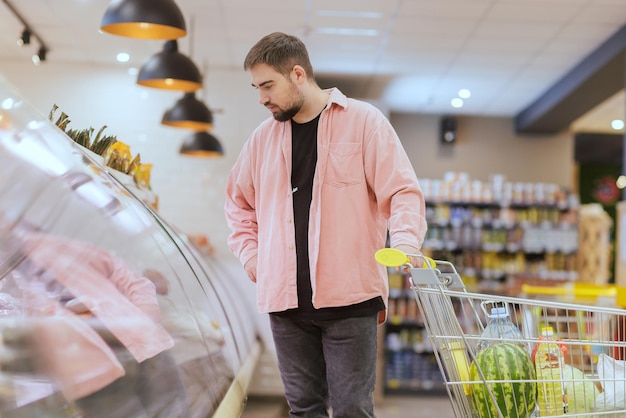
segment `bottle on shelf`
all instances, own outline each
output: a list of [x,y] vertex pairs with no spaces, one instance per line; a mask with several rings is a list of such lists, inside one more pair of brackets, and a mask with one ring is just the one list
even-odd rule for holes
[[499,306],[491,308],[491,312],[488,316],[489,320],[486,326],[482,332],[476,348],[477,353],[497,343],[506,342],[518,344],[528,353],[529,347],[522,334],[519,328],[513,323],[509,314],[507,306]]
[[535,358],[535,366],[536,370],[538,391],[537,402],[539,410],[539,416],[544,417],[561,415],[567,412],[567,404],[563,381],[563,375],[564,355],[561,348],[555,340],[552,327],[545,327],[541,329],[542,338],[538,343]]

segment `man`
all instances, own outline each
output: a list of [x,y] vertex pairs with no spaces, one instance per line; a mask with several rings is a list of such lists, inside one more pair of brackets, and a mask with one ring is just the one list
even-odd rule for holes
[[232,232],[228,239],[229,247],[238,256],[251,280],[257,283],[257,302],[260,311],[270,313],[270,322],[282,380],[292,417],[328,417],[328,407],[332,408],[334,418],[374,417],[373,392],[375,386],[377,325],[385,320],[388,289],[386,270],[374,261],[375,251],[385,246],[388,229],[392,246],[414,255],[418,254],[426,231],[423,196],[410,162],[388,120],[372,105],[348,98],[337,89],[323,90],[317,85],[305,45],[297,37],[272,32],[252,47],[244,61],[244,69],[250,72],[253,87],[259,90],[260,101],[273,115],[258,126],[244,146],[228,178],[225,214]]

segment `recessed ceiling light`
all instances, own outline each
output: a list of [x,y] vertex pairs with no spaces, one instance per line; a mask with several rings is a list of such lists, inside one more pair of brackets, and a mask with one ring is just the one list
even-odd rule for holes
[[139,71],[138,68],[134,67],[130,67],[132,68],[128,68],[128,74],[132,76],[136,76],[137,75]]
[[463,88],[465,89],[460,89],[458,92],[458,96],[462,99],[467,99],[471,97],[471,91],[468,89],[467,89]]
[[462,99],[460,98],[455,98],[451,100],[451,105],[455,108],[459,108],[463,107],[464,103]]
[[317,33],[332,35],[341,35],[364,36],[369,36],[373,37],[378,35],[378,30],[374,29],[366,29],[344,28],[325,27],[321,27],[316,29]]
[[11,98],[7,98],[2,102],[1,107],[4,109],[11,109],[14,105],[15,103],[13,99]]
[[130,58],[130,56],[128,53],[122,52],[117,54],[116,59],[119,62],[128,62]]
[[612,129],[617,130],[619,130],[624,129],[625,123],[624,125],[624,121],[619,119],[616,119],[612,121],[611,124]]

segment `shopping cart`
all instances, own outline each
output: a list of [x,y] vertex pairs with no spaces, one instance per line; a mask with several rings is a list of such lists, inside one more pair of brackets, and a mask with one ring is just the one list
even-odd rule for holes
[[[376,256],[378,262],[389,267],[400,267],[410,271],[409,282],[413,291],[456,417],[505,418],[526,418],[531,416],[576,417],[626,417],[626,378],[624,374],[626,363],[626,311],[613,307],[594,306],[468,292],[459,274],[451,263],[416,255],[410,257],[424,257],[424,265],[419,268],[412,267],[406,254],[388,248],[379,251]],[[492,338],[492,344],[520,343],[526,346],[526,351],[532,362],[532,350],[543,341],[540,329],[552,327],[563,354],[564,365],[558,382],[563,389],[562,405],[563,413],[540,414],[537,387],[546,380],[540,382],[534,374],[512,373],[511,364],[500,360],[489,364],[490,370],[484,367],[487,350],[477,354],[477,346],[487,322],[490,306],[506,307],[514,324],[522,333],[521,339]],[[501,377],[514,375],[515,379]]]

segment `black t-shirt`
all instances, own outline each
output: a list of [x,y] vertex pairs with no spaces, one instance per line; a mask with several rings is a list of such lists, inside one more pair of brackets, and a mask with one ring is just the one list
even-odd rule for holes
[[308,235],[310,206],[312,198],[313,181],[317,160],[317,132],[320,115],[312,120],[301,124],[291,121],[292,131],[292,168],[291,179],[294,215],[295,239],[297,258],[297,278],[298,308],[276,313],[280,315],[293,315],[305,319],[323,320],[362,316],[374,314],[385,308],[382,297],[377,297],[351,306],[314,309],[312,302],[312,292],[308,251]]

